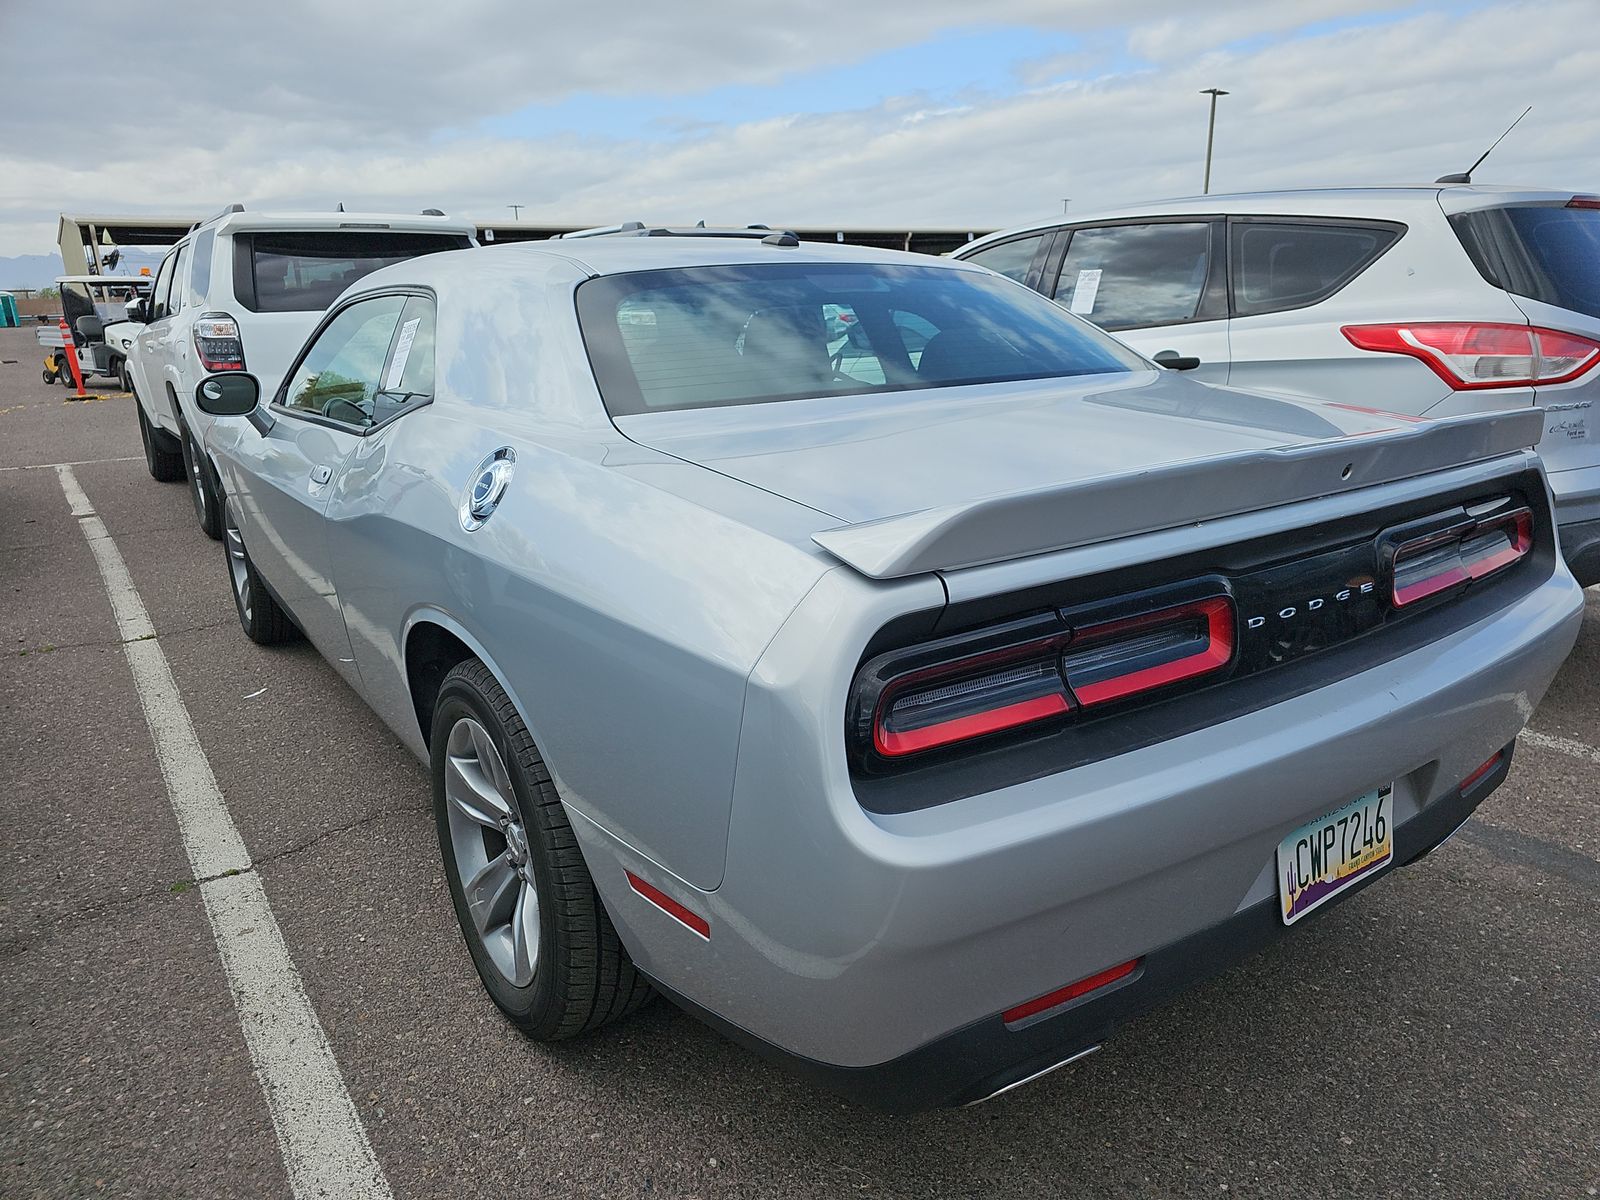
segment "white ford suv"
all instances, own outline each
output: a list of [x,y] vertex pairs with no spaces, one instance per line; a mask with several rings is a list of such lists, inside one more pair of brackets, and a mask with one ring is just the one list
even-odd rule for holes
[[1190,197],[1004,231],[966,245],[954,256],[980,263],[1036,289],[1157,360],[1207,382],[1429,417],[1531,405],[1544,409],[1546,427],[1538,448],[1550,475],[1565,558],[1582,584],[1600,583],[1600,197],[1551,190],[1441,182],[1436,184]]
[[475,225],[431,210],[419,215],[350,213],[274,213],[249,211],[236,204],[190,230],[163,259],[141,314],[143,325],[130,348],[129,365],[146,461],[152,477],[167,482],[187,477],[199,524],[210,537],[220,538],[222,530],[215,471],[203,448],[211,419],[193,403],[198,381],[217,371],[250,370],[270,392],[334,298],[355,281],[380,268],[421,255],[474,246]]

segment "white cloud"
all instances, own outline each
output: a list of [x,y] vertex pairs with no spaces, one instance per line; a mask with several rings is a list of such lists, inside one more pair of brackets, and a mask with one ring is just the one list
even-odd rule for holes
[[[956,80],[864,110],[686,127],[676,137],[519,139],[478,133],[482,119],[582,89],[649,96],[670,120],[671,96],[734,82],[768,83],[963,25],[975,10],[954,0],[856,6],[846,39],[830,23],[771,20],[722,0],[624,15],[597,30],[571,5],[537,13],[473,0],[440,19],[438,6],[368,2],[357,6],[279,4],[247,35],[196,4],[143,24],[118,55],[149,70],[149,91],[123,95],[85,132],[85,111],[62,104],[60,78],[49,63],[21,69],[11,96],[36,97],[0,126],[0,254],[44,251],[53,242],[54,214],[62,209],[203,212],[238,198],[254,206],[441,207],[468,215],[502,215],[507,201],[526,202],[524,217],[596,222],[619,219],[871,223],[989,228],[1058,211],[1061,196],[1073,197],[1073,210],[1198,190],[1207,111],[1200,87],[1222,85],[1214,185],[1227,189],[1418,180],[1465,168],[1527,102],[1536,108],[1479,177],[1600,190],[1600,121],[1577,99],[1600,73],[1600,47],[1571,35],[1594,11],[1586,0],[1500,6],[1460,16],[1434,11],[1265,45],[1263,36],[1373,7],[1328,0],[1289,5],[1211,4],[1198,19],[1179,0],[1127,0],[1119,4],[999,0],[981,9],[984,19],[1095,33],[1087,42],[1121,51],[1105,61],[1145,64],[1099,74],[1084,52],[1058,64],[1017,64],[1037,86],[1016,96],[976,95]],[[0,15],[0,45],[37,45],[26,7]]]

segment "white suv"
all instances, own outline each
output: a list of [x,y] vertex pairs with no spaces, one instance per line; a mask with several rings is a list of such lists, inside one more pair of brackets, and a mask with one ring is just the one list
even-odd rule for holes
[[419,215],[253,212],[236,204],[190,230],[163,259],[140,317],[144,322],[130,349],[129,366],[147,464],[153,478],[166,481],[188,478],[198,521],[209,537],[220,538],[222,531],[215,472],[203,448],[211,419],[194,404],[194,389],[202,378],[214,372],[249,369],[269,395],[331,302],[351,283],[384,266],[425,254],[474,246],[475,225],[432,211]]
[[1547,413],[1540,448],[1555,497],[1563,551],[1574,574],[1587,586],[1600,579],[1600,198],[1547,190],[1442,183],[1430,185],[1201,196],[1120,209],[1113,213],[1048,222],[989,235],[955,253],[1031,286],[1164,364],[1190,370],[1205,381],[1429,417],[1536,404]]

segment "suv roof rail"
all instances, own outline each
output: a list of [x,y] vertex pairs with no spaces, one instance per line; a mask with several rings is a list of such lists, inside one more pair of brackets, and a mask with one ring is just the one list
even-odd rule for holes
[[229,215],[245,211],[245,205],[236,202],[228,205],[222,209],[201,221],[196,223],[192,228],[197,228],[201,225],[208,224]]

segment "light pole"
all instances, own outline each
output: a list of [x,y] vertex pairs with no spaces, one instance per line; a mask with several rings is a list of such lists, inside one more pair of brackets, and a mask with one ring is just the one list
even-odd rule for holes
[[1211,96],[1204,174],[1203,194],[1209,194],[1209,188],[1213,149],[1217,99],[1230,93],[1222,89],[1213,87],[1206,89],[1202,89],[1200,94],[1207,94]]
[[510,204],[506,206],[513,211],[513,219],[515,221],[520,219],[520,210],[523,205],[514,204]]

